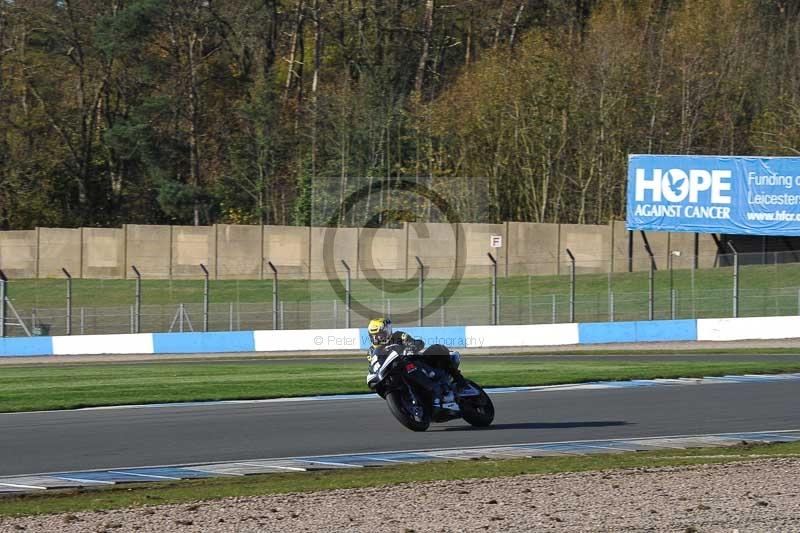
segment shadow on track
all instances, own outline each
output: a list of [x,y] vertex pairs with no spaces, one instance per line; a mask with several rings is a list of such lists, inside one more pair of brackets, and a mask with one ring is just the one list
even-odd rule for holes
[[468,425],[464,426],[442,427],[438,431],[462,431],[485,430],[503,430],[526,429],[553,429],[576,428],[617,426],[632,425],[624,421],[576,421],[574,422],[536,423],[535,422],[525,423],[495,424],[485,428],[473,427]]

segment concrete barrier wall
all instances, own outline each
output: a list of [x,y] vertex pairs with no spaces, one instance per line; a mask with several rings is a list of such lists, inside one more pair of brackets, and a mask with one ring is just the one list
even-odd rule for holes
[[216,235],[217,279],[261,279],[264,273],[262,260],[263,254],[263,226],[231,225],[215,225]]
[[[171,237],[172,230],[171,226],[142,225],[124,225],[127,264],[136,266],[145,279],[155,278],[160,279],[172,277]],[[126,278],[135,278],[135,273],[130,269],[126,269]]]
[[[487,254],[491,253],[498,263],[498,276],[504,276],[506,269],[506,252],[508,241],[507,224],[479,224],[463,223],[457,225],[458,231],[458,238],[463,244],[464,255],[457,258],[459,267],[465,277],[487,277],[491,275],[492,264]],[[491,247],[491,239],[492,235],[500,235],[504,247],[496,248]]]
[[211,279],[218,279],[216,260],[217,260],[215,227],[172,226],[172,278],[197,279],[203,278],[203,273],[199,265],[204,264],[209,271]]
[[[182,226],[127,225],[122,228],[88,228],[76,229],[38,228],[34,230],[0,232],[0,266],[11,278],[60,277],[65,266],[75,278],[133,278],[132,265],[136,265],[146,278],[202,279],[200,264],[206,265],[213,279],[261,279],[272,275],[265,263],[272,260],[283,279],[325,279],[327,275],[323,256],[326,236],[330,237],[332,259],[328,267],[343,276],[342,258],[350,264],[354,279],[370,277],[403,278],[416,273],[415,255],[425,262],[428,278],[448,278],[457,273],[470,277],[490,275],[492,265],[486,254],[491,253],[497,258],[500,276],[568,274],[570,265],[564,249],[570,248],[576,256],[578,273],[627,272],[630,238],[633,271],[647,271],[650,262],[640,232],[629,233],[622,222],[616,221],[609,225],[546,224],[515,222],[488,224],[409,223],[398,229],[347,228],[331,229],[316,227],[221,225],[206,227]],[[674,268],[692,268],[695,258],[694,234],[648,232],[646,237],[655,254],[658,269],[666,270],[670,251],[681,251],[681,256],[673,256]],[[714,236],[701,235],[698,240],[698,266],[703,269],[721,265]],[[490,246],[490,235],[501,235],[503,246],[495,249]]]
[[37,262],[38,256],[37,230],[20,230],[0,232],[0,268],[10,277],[33,278],[38,276]]
[[628,272],[629,241],[631,237],[631,233],[626,229],[626,225],[624,221],[615,221],[611,222],[612,245],[611,256],[612,265],[611,272]]
[[115,279],[126,278],[130,263],[126,262],[125,251],[126,251],[124,230],[116,228],[82,228],[82,278],[101,278]]
[[267,261],[271,261],[283,279],[303,279],[308,278],[311,264],[310,255],[311,250],[310,235],[310,227],[264,226],[263,242],[264,266],[264,276],[270,278],[273,272],[266,265]]
[[403,229],[375,228],[360,228],[358,236],[358,278],[379,278],[398,279],[407,278],[407,266],[406,261],[408,254],[408,226],[404,225]]
[[515,222],[507,222],[507,239],[504,245],[507,264],[507,275],[511,276],[524,275],[557,275],[561,256],[564,252],[560,243],[559,224]]
[[[342,280],[344,276],[344,268],[340,261],[345,260],[352,271],[353,278],[357,278],[358,270],[358,228],[325,228],[311,227],[310,232],[310,279],[327,279],[337,274]],[[326,258],[326,245],[331,252]]]
[[39,259],[38,278],[65,277],[61,268],[66,268],[71,275],[76,278],[81,277],[82,253],[82,229],[38,228],[39,236]]
[[560,268],[560,273],[570,272],[570,261],[565,250],[570,249],[576,260],[576,273],[603,273],[610,272],[612,253],[612,229],[610,225],[600,226],[595,226],[572,224],[563,224],[559,226],[561,251],[559,255],[561,263]]
[[426,267],[426,276],[433,278],[451,278],[456,272],[456,255],[459,248],[458,237],[458,228],[456,224],[440,223],[427,224],[423,223],[410,223],[408,231],[408,252],[407,261],[409,276],[416,272],[418,267],[414,257],[419,257]]
[[[759,339],[799,338],[800,316],[756,317],[728,319],[668,320],[607,323],[573,323],[546,325],[422,327],[405,329],[413,336],[425,340],[427,344],[444,344],[452,348],[526,347],[610,343],[670,341],[721,341]],[[325,329],[192,333],[168,333],[8,338],[0,339],[0,356],[62,355],[83,354],[157,354],[180,353],[262,352],[357,351],[369,348],[369,338],[365,328]]]

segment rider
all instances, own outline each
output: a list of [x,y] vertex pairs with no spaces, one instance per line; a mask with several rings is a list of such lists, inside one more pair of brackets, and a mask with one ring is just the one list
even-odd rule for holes
[[399,331],[393,332],[391,319],[383,318],[377,318],[370,321],[367,329],[371,342],[368,357],[372,357],[377,350],[381,350],[387,346],[400,344],[406,346],[413,346],[416,351],[420,351],[424,348],[425,342],[419,339],[415,339],[405,332]]
[[[386,354],[387,347],[395,345],[410,346],[417,352],[421,352],[425,346],[424,340],[412,338],[408,333],[401,331],[393,332],[391,320],[384,318],[377,318],[370,321],[367,328],[371,343],[368,353],[368,357],[372,363],[374,356],[380,358]],[[450,351],[445,347],[437,344],[430,346],[431,356],[448,356],[448,363],[433,365],[450,373],[459,389],[467,383],[456,366],[449,363]],[[443,387],[436,393],[442,403],[448,403],[453,401],[452,396],[448,394],[447,387]]]

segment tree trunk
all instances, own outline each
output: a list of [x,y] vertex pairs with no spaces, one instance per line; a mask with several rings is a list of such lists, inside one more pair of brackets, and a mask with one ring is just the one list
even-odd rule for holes
[[264,34],[264,58],[262,66],[262,70],[265,80],[269,78],[276,59],[276,48],[278,40],[278,17],[277,4],[276,0],[264,0],[264,7],[269,14],[270,23],[267,30]]
[[506,2],[506,0],[503,0],[498,11],[497,19],[495,28],[495,32],[493,44],[493,49],[497,49],[500,39],[501,35],[502,19],[503,19]]
[[318,106],[318,88],[320,65],[320,58],[322,46],[322,41],[319,0],[314,0],[313,5],[314,29],[314,57],[312,81],[311,87],[312,97],[312,140],[311,155],[312,179],[316,178],[317,162],[317,150]]
[[526,4],[526,2],[521,2],[518,9],[513,23],[509,40],[509,49],[513,49],[516,33],[517,28],[522,14]]
[[6,21],[7,15],[5,2],[1,2],[0,5],[0,229],[4,230],[8,228],[8,220],[9,216],[7,203],[5,182],[7,178],[8,166],[7,162],[8,144],[7,133],[6,129],[9,123],[8,118],[10,103],[6,101],[5,80],[5,70],[4,57],[7,52],[6,39]]
[[304,0],[298,0],[296,13],[295,26],[291,36],[288,65],[284,96],[285,100],[288,100],[291,90],[295,83],[297,76],[295,69],[296,57],[298,53],[298,46],[300,42],[302,29],[304,20]]
[[416,94],[420,97],[424,78],[425,67],[427,62],[433,23],[433,15],[435,0],[426,0],[425,11],[423,22],[423,37],[422,48],[416,74],[415,85],[414,85]]
[[[199,109],[196,68],[196,47],[202,54],[202,39],[199,39],[197,33],[193,31],[188,38],[188,59],[189,77],[190,85],[188,94],[189,100],[190,129],[189,133],[190,157],[190,182],[195,189],[196,194],[200,184],[201,177],[200,172],[200,164],[199,143],[198,139],[199,131]],[[195,198],[193,211],[194,225],[199,227],[200,221],[200,209],[199,200]]]

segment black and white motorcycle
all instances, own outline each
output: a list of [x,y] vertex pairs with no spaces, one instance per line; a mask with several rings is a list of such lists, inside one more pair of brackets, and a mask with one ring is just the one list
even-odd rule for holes
[[488,427],[494,419],[494,406],[488,394],[475,382],[462,378],[459,371],[460,354],[442,345],[435,344],[421,351],[415,346],[399,344],[388,346],[371,355],[367,384],[387,401],[390,411],[401,424],[414,431],[426,431],[432,422],[439,423],[461,418],[473,426]]

